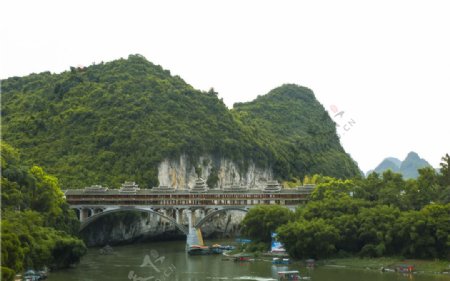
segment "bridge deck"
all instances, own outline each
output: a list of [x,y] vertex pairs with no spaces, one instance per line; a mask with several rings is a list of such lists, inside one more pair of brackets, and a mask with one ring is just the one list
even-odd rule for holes
[[244,192],[224,192],[221,190],[209,190],[205,192],[197,193],[190,192],[187,190],[180,190],[168,192],[153,191],[145,189],[136,191],[131,193],[124,193],[119,190],[110,189],[102,192],[87,192],[81,188],[76,190],[68,190],[64,192],[67,200],[70,205],[143,205],[166,206],[206,206],[204,205],[223,206],[243,206],[263,204],[296,205],[303,203],[308,200],[311,191],[307,189],[284,189],[277,192],[264,192],[261,190],[248,190]]

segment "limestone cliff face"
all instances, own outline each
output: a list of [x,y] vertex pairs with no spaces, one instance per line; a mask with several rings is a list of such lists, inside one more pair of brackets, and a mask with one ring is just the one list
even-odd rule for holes
[[[112,245],[137,241],[168,240],[173,239],[185,240],[186,236],[171,223],[156,214],[148,213],[128,212],[116,213],[107,215],[93,222],[81,232],[81,236],[88,246],[102,246],[108,244]],[[200,227],[203,235],[204,239],[213,238],[233,237],[240,235],[240,224],[246,213],[238,211],[229,211],[214,215]],[[202,217],[201,212],[194,212],[194,220],[199,221]],[[187,216],[183,212],[182,217],[182,224],[187,225]],[[205,215],[214,210],[209,210]],[[172,215],[168,210],[167,215]]]
[[197,178],[196,168],[200,175],[200,177],[206,180],[210,177],[216,175],[217,179],[216,184],[209,188],[215,188],[222,189],[227,186],[238,185],[248,186],[249,188],[260,189],[264,187],[266,181],[274,179],[272,169],[268,168],[264,169],[258,167],[251,161],[245,171],[241,170],[236,163],[228,159],[215,157],[210,155],[199,157],[195,164],[190,162],[185,155],[181,155],[178,159],[172,160],[166,159],[159,164],[158,171],[158,178],[160,186],[167,186],[179,189],[189,189],[193,187]]
[[[205,180],[211,177],[215,177],[213,188],[221,189],[231,186],[242,185],[254,189],[262,189],[268,181],[273,179],[273,174],[270,168],[265,169],[257,167],[254,163],[250,162],[245,170],[239,168],[237,164],[230,160],[206,155],[191,163],[186,155],[182,155],[178,159],[172,160],[166,159],[159,164],[158,171],[159,186],[166,186],[178,189],[188,189],[193,188],[198,177],[197,172]],[[88,246],[134,242],[138,240],[153,240],[186,239],[185,235],[172,223],[156,214],[141,212],[125,212],[106,215],[100,218],[82,231],[82,236]],[[228,211],[215,214],[200,227],[205,238],[211,238],[232,237],[240,234],[240,224],[246,212],[236,211]],[[214,210],[210,209],[205,212],[200,210],[194,212],[194,224]],[[181,224],[187,226],[188,222],[187,213],[181,212]],[[175,218],[174,210],[164,210],[166,215]]]
[[246,213],[239,211],[229,211],[225,213],[219,213],[213,216],[206,222],[201,226],[201,230],[204,238],[216,238],[233,237],[240,236],[241,229],[240,224],[244,218]]

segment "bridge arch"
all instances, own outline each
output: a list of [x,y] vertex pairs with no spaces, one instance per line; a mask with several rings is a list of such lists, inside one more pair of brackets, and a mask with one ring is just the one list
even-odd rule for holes
[[79,233],[83,230],[89,225],[98,219],[106,215],[119,212],[130,211],[146,212],[148,213],[155,214],[165,219],[166,219],[175,225],[183,234],[188,235],[189,231],[185,226],[180,224],[173,218],[160,213],[152,209],[140,208],[119,208],[115,209],[112,209],[101,212],[93,215],[83,221],[80,226]]
[[237,207],[228,207],[224,208],[221,208],[214,211],[210,213],[203,218],[194,225],[194,228],[198,229],[199,228],[206,222],[215,215],[219,213],[230,211],[238,211],[245,212],[247,213],[249,208]]

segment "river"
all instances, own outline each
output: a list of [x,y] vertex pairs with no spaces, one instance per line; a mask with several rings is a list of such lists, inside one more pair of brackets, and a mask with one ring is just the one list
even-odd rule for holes
[[56,271],[50,273],[48,281],[124,281],[128,280],[139,281],[192,281],[215,280],[276,280],[277,271],[288,270],[299,270],[302,276],[310,276],[313,281],[398,281],[402,280],[427,281],[433,281],[450,280],[449,276],[408,275],[351,269],[333,268],[324,266],[309,270],[295,263],[288,266],[273,266],[270,261],[258,260],[251,262],[238,263],[231,261],[224,261],[222,255],[200,256],[188,256],[185,250],[185,241],[170,241],[168,242],[159,242],[136,244],[114,247],[113,253],[109,255],[99,255],[99,248],[90,248],[77,267],[70,269]]

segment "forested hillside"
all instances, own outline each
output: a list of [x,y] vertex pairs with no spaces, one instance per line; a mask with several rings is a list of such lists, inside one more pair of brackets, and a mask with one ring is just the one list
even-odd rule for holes
[[350,177],[358,174],[358,167],[343,150],[336,135],[335,126],[311,91],[294,85],[285,85],[250,103],[237,105],[231,112],[213,90],[206,92],[196,90],[176,76],[138,55],[132,55],[125,59],[78,68],[58,74],[46,72],[22,77],[13,77],[2,81],[2,131],[4,139],[21,150],[28,164],[37,164],[58,177],[63,188],[80,188],[93,184],[104,184],[115,187],[125,180],[134,180],[144,188],[158,185],[158,164],[165,158],[174,158],[184,153],[194,161],[201,155],[210,154],[234,160],[244,171],[250,160],[259,166],[273,168],[278,179],[303,178],[305,174],[316,173],[338,177]]
[[313,93],[310,89],[291,84],[287,84],[270,91],[267,95],[261,96],[252,102],[235,104],[233,112],[248,131],[252,132],[252,137],[259,145],[267,148],[275,158],[274,168],[276,173],[283,178],[288,178],[308,174],[320,174],[338,177],[352,177],[360,173],[356,163],[345,152],[341,146],[336,131],[335,124],[323,107],[316,99]]
[[380,175],[374,172],[366,178],[340,180],[328,177],[315,176],[316,186],[311,196],[311,201],[292,212],[280,206],[259,206],[251,209],[243,221],[242,233],[254,241],[248,248],[266,250],[271,240],[271,233],[276,232],[280,241],[284,243],[286,249],[291,256],[299,259],[359,256],[360,257],[384,257],[391,256],[408,258],[437,259],[449,260],[450,256],[450,157],[447,153],[442,159],[440,173],[430,167],[419,169],[419,178],[404,180],[402,175],[389,170]]
[[28,167],[23,164],[18,151],[2,141],[1,148],[1,215],[1,266],[2,280],[14,280],[15,274],[29,268],[39,269],[46,267],[53,269],[68,267],[77,263],[86,252],[86,247],[82,240],[76,237],[79,227],[79,221],[64,199],[56,178],[44,172],[43,168],[36,166]]

